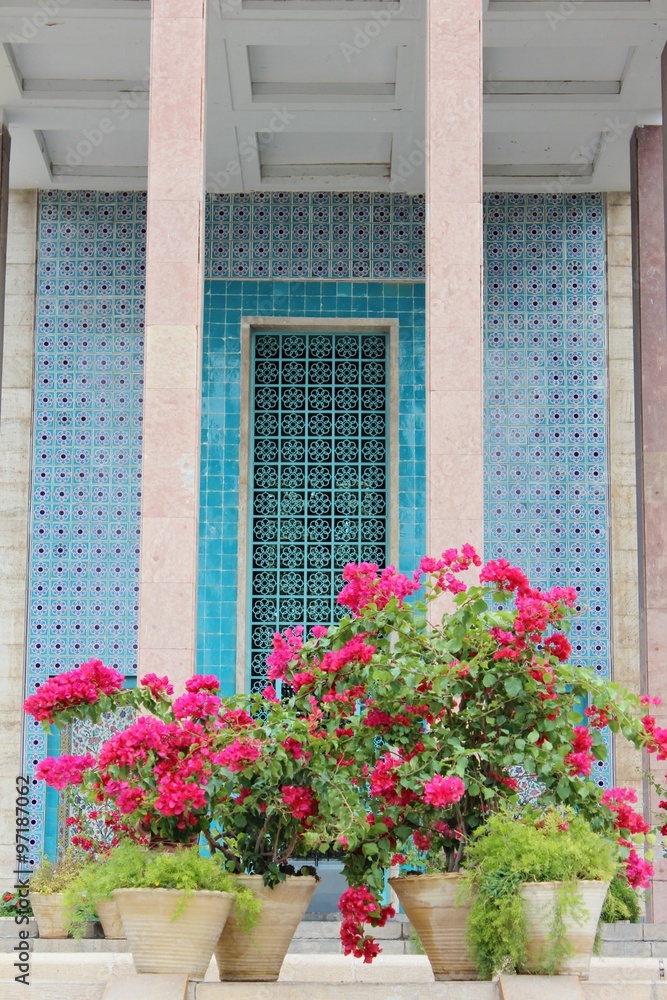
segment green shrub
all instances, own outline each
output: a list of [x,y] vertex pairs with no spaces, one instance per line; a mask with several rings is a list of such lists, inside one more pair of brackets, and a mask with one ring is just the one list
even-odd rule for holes
[[179,848],[172,852],[151,850],[130,841],[124,841],[105,858],[95,861],[85,868],[66,891],[65,903],[70,922],[70,932],[80,936],[84,923],[97,915],[97,903],[109,898],[116,888],[156,888],[182,890],[186,895],[183,905],[177,909],[175,916],[179,916],[187,902],[187,896],[195,891],[204,890],[234,893],[236,900],[235,914],[242,930],[249,930],[257,921],[261,907],[260,901],[246,888],[241,886],[217,858],[201,856],[197,847]]
[[49,858],[43,858],[30,877],[29,886],[31,892],[42,894],[52,894],[64,892],[68,887],[82,872],[89,863],[88,857],[80,851],[70,847],[56,860],[55,865]]
[[526,929],[519,889],[524,883],[554,881],[564,883],[559,891],[556,911],[545,952],[541,957],[539,972],[552,975],[571,951],[563,922],[565,913],[581,924],[587,915],[576,894],[576,881],[582,879],[607,881],[619,872],[619,857],[617,843],[593,831],[587,821],[568,810],[543,813],[531,811],[521,818],[504,813],[491,817],[486,825],[472,840],[467,850],[468,887],[474,894],[468,929],[469,942],[479,974],[484,978],[490,978],[497,972],[526,972]]
[[625,876],[620,875],[612,879],[603,906],[600,921],[606,923],[611,923],[619,921],[628,921],[632,923],[638,923],[641,915],[641,909],[637,891],[630,886]]

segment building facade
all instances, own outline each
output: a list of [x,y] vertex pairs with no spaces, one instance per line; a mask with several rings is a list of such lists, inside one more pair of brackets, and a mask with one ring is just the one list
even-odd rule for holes
[[[218,674],[224,694],[262,686],[265,657],[276,627],[334,622],[342,567],[361,559],[412,571],[422,554],[472,541],[489,558],[504,556],[522,565],[537,586],[574,585],[581,599],[572,637],[574,661],[652,695],[663,691],[663,557],[662,347],[665,293],[659,55],[667,38],[667,8],[657,0],[566,11],[553,4],[412,2],[206,4],[200,0],[54,2],[54,12],[0,12],[11,79],[6,85],[0,201],[6,208],[0,503],[1,873],[8,880],[15,861],[14,792],[17,774],[30,776],[30,850],[53,852],[63,833],[58,801],[33,779],[36,762],[59,744],[21,714],[22,699],[44,680],[94,656],[123,672],[130,686],[145,672],[167,673],[180,684],[193,671]],[[610,740],[608,760],[597,765],[598,782],[641,785],[639,761]],[[100,727],[76,726],[62,738],[81,753],[117,724],[111,719]],[[576,40],[589,33],[599,45],[583,64]],[[667,907],[659,871],[653,905],[656,920]]]

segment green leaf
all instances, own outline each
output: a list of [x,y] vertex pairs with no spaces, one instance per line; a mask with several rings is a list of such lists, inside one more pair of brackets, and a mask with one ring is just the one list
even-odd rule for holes
[[497,679],[496,675],[489,671],[483,676],[482,683],[485,688],[490,688],[495,684]]
[[510,697],[516,697],[522,690],[524,688],[521,680],[517,675],[506,679],[504,683],[505,690]]
[[560,799],[564,800],[568,798],[570,793],[571,787],[570,782],[567,777],[563,776],[560,780],[556,789],[556,792]]

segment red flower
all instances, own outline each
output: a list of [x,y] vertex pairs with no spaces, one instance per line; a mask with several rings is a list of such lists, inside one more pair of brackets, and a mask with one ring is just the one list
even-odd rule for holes
[[79,756],[64,754],[57,758],[46,758],[39,762],[36,768],[36,777],[45,781],[47,785],[60,791],[69,785],[78,785],[82,783],[84,771],[91,769],[96,763],[95,757],[89,754]]
[[284,802],[289,808],[293,818],[298,819],[305,823],[311,817],[317,815],[318,811],[318,801],[311,788],[288,785],[281,788],[281,796]]
[[236,739],[230,745],[226,747],[215,756],[215,762],[233,772],[238,772],[255,763],[260,756],[262,743],[257,740],[250,740],[246,742]]
[[444,777],[436,774],[430,781],[425,782],[424,787],[423,801],[427,804],[437,807],[445,807],[459,801],[465,792],[465,784],[461,779],[455,776],[451,777]]
[[49,679],[39,687],[36,693],[26,699],[23,709],[38,721],[47,721],[51,723],[58,712],[84,704],[92,704],[98,701],[102,695],[111,695],[122,688],[124,676],[114,669],[105,667],[101,660],[93,659],[73,670]]
[[570,775],[575,776],[579,775],[584,776],[589,776],[591,772],[594,756],[590,751],[593,741],[588,731],[587,727],[577,725],[574,729],[574,739],[572,745],[573,749],[564,758],[564,762],[568,768]]
[[555,633],[545,639],[543,643],[546,649],[561,662],[565,662],[570,657],[572,649],[571,645],[567,638],[561,633]]
[[309,751],[307,751],[299,741],[292,737],[288,737],[280,745],[296,760],[307,760],[311,755]]
[[148,687],[152,694],[157,698],[163,693],[169,695],[174,694],[174,689],[167,676],[160,677],[154,673],[149,673],[142,677],[140,683],[143,686]]

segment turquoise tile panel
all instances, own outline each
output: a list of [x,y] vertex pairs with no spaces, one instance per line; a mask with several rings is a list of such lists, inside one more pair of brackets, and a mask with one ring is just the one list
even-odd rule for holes
[[399,567],[411,572],[425,549],[425,472],[424,283],[363,282],[331,284],[315,281],[268,282],[248,280],[211,280],[206,283],[202,436],[199,603],[199,669],[217,673],[229,694],[235,690],[237,596],[237,563],[248,556],[238,551],[239,496],[238,491],[239,460],[241,316],[336,317],[396,318],[399,298],[402,306],[399,333],[399,421],[401,428],[398,445],[400,532],[398,544]]
[[[526,568],[531,580],[540,587],[573,585],[578,589],[580,613],[572,627],[573,662],[590,667],[603,678],[610,675],[610,603],[607,357],[605,302],[605,220],[601,194],[564,195],[490,194],[485,204],[486,267],[487,274],[484,357],[485,397],[485,541],[487,557],[504,556]],[[597,765],[597,779],[607,786],[612,780],[612,760]]]

